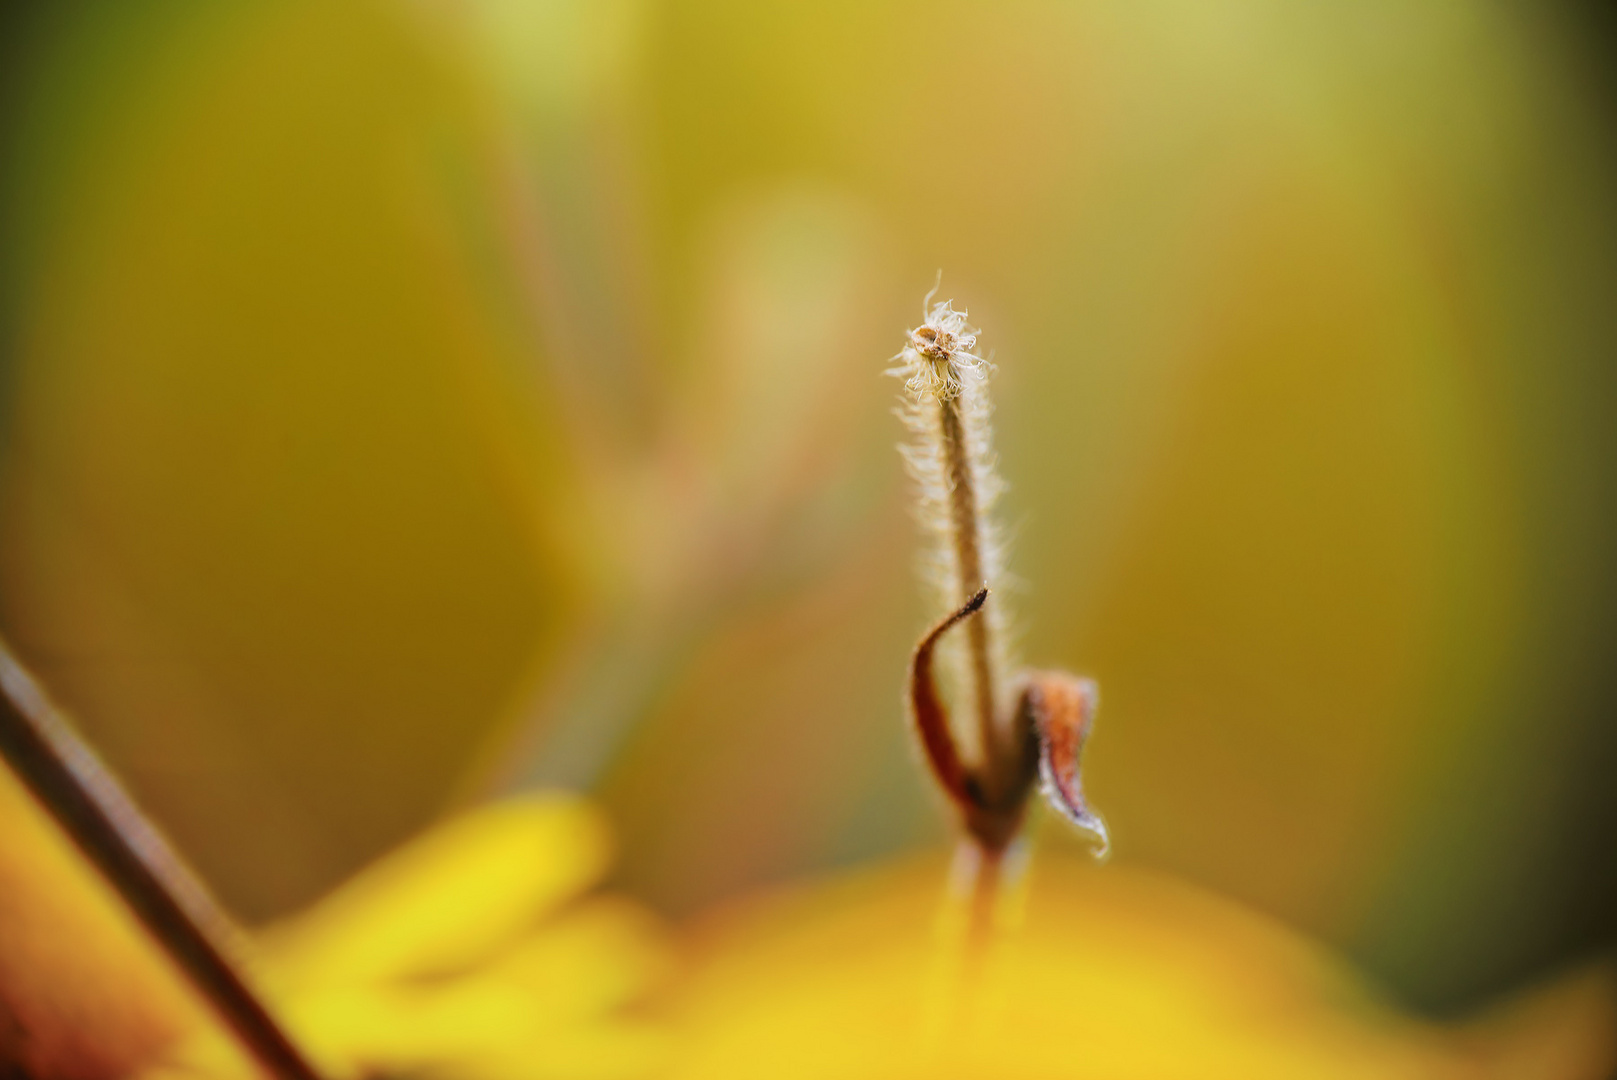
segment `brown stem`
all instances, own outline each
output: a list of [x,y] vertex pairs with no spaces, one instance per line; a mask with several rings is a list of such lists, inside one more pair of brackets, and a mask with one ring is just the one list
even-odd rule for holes
[[993,925],[1001,884],[1004,849],[987,847],[979,844],[970,905],[968,939],[976,964],[980,964],[983,952],[993,935]]
[[[965,596],[984,586],[977,500],[961,409],[961,399],[958,395],[940,403],[942,443],[946,457],[956,562],[959,574],[960,595]],[[967,628],[981,751],[985,766],[983,780],[989,789],[984,793],[990,802],[997,802],[1002,793],[1001,770],[994,766],[1002,758],[996,715],[994,678],[987,619],[975,619]]]
[[96,865],[136,915],[251,1054],[276,1080],[319,1080],[315,1070],[252,991],[222,946],[230,937],[230,923],[195,878],[4,645],[0,648],[0,754],[80,849]]

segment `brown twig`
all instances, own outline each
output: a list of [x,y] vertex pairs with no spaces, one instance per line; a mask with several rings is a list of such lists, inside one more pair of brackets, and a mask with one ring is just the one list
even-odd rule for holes
[[280,1080],[319,1080],[316,1071],[249,986],[224,948],[232,933],[230,921],[91,750],[4,645],[0,648],[0,754],[78,847],[96,865],[142,923],[268,1074]]

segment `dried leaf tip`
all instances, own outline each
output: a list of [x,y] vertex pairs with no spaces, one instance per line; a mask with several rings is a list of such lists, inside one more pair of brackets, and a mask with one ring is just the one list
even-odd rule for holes
[[1041,791],[1050,805],[1076,827],[1091,834],[1095,858],[1103,860],[1109,855],[1110,839],[1104,820],[1089,807],[1083,792],[1079,775],[1082,754],[1098,707],[1099,691],[1093,680],[1059,672],[1038,672],[1029,674],[1021,705],[1039,742],[1039,775]]

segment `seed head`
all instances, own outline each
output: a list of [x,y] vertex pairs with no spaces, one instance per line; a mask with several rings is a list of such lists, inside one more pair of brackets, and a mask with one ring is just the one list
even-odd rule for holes
[[899,363],[887,372],[904,378],[906,390],[920,399],[930,401],[948,401],[959,395],[968,379],[982,380],[990,370],[989,362],[974,352],[977,342],[977,329],[966,322],[967,312],[953,310],[950,300],[930,304],[935,288],[923,302],[923,324],[907,332],[907,344],[893,359]]

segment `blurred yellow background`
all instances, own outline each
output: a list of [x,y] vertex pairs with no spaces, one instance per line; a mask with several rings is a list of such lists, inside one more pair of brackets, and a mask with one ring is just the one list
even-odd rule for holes
[[253,922],[286,914],[446,811],[497,793],[555,786],[594,792],[620,838],[615,884],[674,916],[776,881],[944,841],[948,823],[910,749],[897,690],[922,619],[885,365],[937,271],[992,350],[1022,655],[1096,676],[1104,701],[1085,776],[1114,833],[1118,865],[1180,874],[1333,943],[1418,1007],[1455,1010],[1608,946],[1614,924],[1613,531],[1616,188],[1602,40],[1560,9],[1489,2],[740,3],[729,0],[256,0],[232,6],[82,1],[16,15],[4,198],[5,459],[0,499],[0,626],[232,907]]

